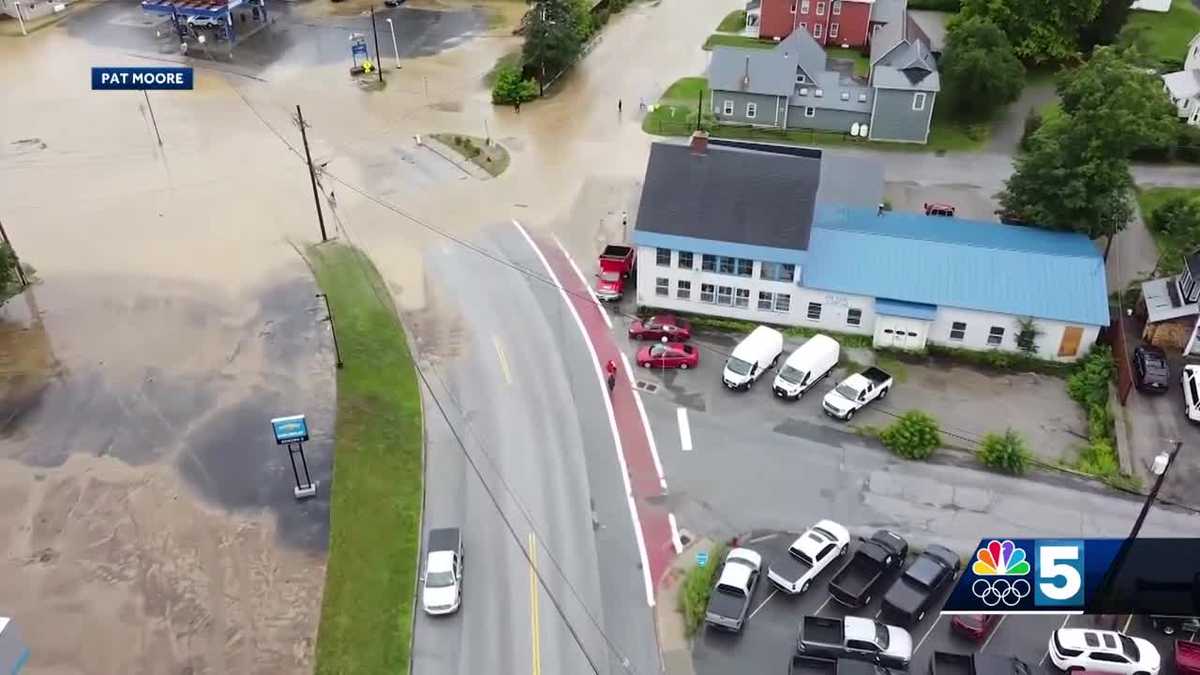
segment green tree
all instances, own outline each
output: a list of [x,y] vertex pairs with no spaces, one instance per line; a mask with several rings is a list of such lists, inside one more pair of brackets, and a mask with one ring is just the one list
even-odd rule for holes
[[[1200,233],[1200,200],[1188,196],[1180,195],[1169,198],[1152,212],[1147,215],[1147,221],[1152,230],[1171,237],[1197,239],[1196,235]],[[1191,254],[1191,250],[1182,250],[1177,253],[1184,255]]]
[[502,67],[497,71],[492,93],[493,104],[513,104],[534,99],[538,93],[538,84],[532,79],[523,80],[520,67],[507,65]]
[[947,33],[945,50],[939,65],[945,86],[943,95],[957,114],[968,117],[983,117],[1001,105],[1015,100],[1024,85],[1024,67],[1014,53],[1011,45],[1002,31],[990,21],[977,15],[953,18]]
[[592,21],[585,0],[540,0],[523,17],[522,28],[525,38],[522,52],[524,62],[535,69],[542,84],[565,70],[581,55],[583,46],[593,30]]
[[1063,112],[1069,117],[1073,126],[1080,127],[1087,134],[1092,149],[1113,157],[1127,158],[1137,149],[1143,147],[1163,147],[1173,142],[1178,135],[1175,109],[1163,93],[1161,78],[1138,66],[1136,53],[1130,50],[1122,51],[1112,47],[1103,47],[1095,50],[1091,59],[1078,68],[1060,75],[1057,86]]
[[976,16],[988,19],[1002,30],[1012,43],[1015,52],[1023,61],[1040,63],[1061,61],[1076,53],[1081,29],[1093,21],[1100,9],[1101,0],[964,0],[962,14],[969,16]]
[[1105,45],[1114,43],[1125,24],[1129,16],[1131,4],[1130,0],[1103,0],[1100,8],[1095,17],[1081,29],[1079,40],[1081,49],[1085,52],[1091,52],[1097,45]]
[[919,410],[913,410],[907,412],[881,432],[879,436],[882,443],[898,455],[910,459],[927,459],[941,444],[939,425],[933,417]]
[[0,243],[0,291],[2,291],[16,280],[16,260],[10,247],[6,244]]
[[1042,333],[1033,317],[1018,318],[1018,331],[1016,337],[1016,342],[1019,350],[1027,356],[1033,357],[1037,355],[1037,347],[1036,340]]
[[1023,438],[1010,427],[1002,434],[988,433],[983,437],[978,454],[980,460],[989,467],[1012,474],[1020,474],[1024,473],[1031,458],[1031,454]]

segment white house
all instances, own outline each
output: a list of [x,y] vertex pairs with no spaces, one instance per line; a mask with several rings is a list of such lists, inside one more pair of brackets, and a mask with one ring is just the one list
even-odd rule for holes
[[1183,70],[1163,75],[1164,89],[1176,106],[1179,116],[1185,119],[1188,124],[1195,125],[1200,125],[1200,32],[1190,40]]
[[891,212],[861,203],[883,191],[878,171],[829,169],[824,165],[849,161],[813,150],[799,156],[771,146],[694,139],[691,146],[655,143],[650,155],[633,239],[638,248],[637,302],[640,306],[873,336],[874,345],[922,350],[929,343],[971,349],[1016,351],[1022,321],[1034,321],[1038,357],[1069,361],[1086,353],[1109,320],[1104,264],[1093,243],[1082,235],[943,217]]
[[1131,5],[1131,9],[1136,10],[1157,12],[1161,13],[1170,12],[1171,0],[1135,0]]

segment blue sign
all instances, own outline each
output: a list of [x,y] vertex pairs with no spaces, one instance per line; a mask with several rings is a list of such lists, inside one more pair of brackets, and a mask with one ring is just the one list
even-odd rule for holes
[[368,52],[366,44],[361,42],[356,43],[352,44],[352,54],[360,56],[366,56]]
[[303,442],[309,440],[309,432],[304,414],[271,419],[271,423],[277,444],[284,444],[298,442]]
[[194,86],[194,73],[192,67],[92,67],[92,90],[192,90]]
[[696,553],[696,563],[698,567],[705,567],[708,561],[709,557],[709,553],[705,551],[701,551]]

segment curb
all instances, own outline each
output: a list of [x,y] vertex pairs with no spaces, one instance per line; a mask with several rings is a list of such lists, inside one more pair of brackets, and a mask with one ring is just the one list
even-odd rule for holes
[[675,558],[658,583],[654,612],[655,624],[659,642],[659,651],[663,672],[669,675],[696,675],[692,664],[691,641],[685,636],[682,615],[677,610],[679,585],[689,569],[695,567],[694,556],[688,554],[694,550],[711,548],[717,543],[706,536],[688,543]]

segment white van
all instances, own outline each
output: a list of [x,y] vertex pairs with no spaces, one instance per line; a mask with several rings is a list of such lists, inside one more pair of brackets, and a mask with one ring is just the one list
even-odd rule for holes
[[725,366],[723,373],[723,383],[731,389],[747,389],[769,368],[773,367],[782,351],[783,337],[779,331],[763,326],[758,326],[735,347]]
[[798,400],[803,393],[829,374],[839,360],[840,346],[837,341],[825,335],[817,334],[812,337],[788,357],[774,380],[773,389],[775,395],[788,400]]
[[1185,404],[1185,414],[1191,422],[1200,422],[1200,366],[1194,365],[1185,365],[1182,370],[1181,379]]

